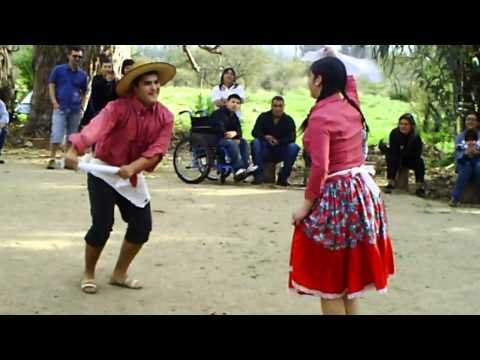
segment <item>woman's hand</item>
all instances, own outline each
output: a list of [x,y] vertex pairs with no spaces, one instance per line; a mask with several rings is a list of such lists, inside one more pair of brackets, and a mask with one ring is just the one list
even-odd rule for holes
[[309,214],[311,209],[313,205],[313,201],[307,200],[305,200],[303,205],[295,211],[293,212],[292,217],[292,225],[296,226],[299,225],[302,220]]
[[325,56],[336,57],[336,52],[334,48],[327,46],[323,48],[325,49],[324,50]]

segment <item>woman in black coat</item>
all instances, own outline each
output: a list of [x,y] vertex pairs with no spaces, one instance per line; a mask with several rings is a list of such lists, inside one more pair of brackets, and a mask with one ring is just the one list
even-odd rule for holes
[[401,168],[407,168],[414,171],[417,186],[416,193],[419,196],[425,196],[425,186],[424,182],[425,170],[425,164],[422,158],[423,144],[421,137],[416,131],[416,125],[415,120],[412,114],[408,113],[402,115],[399,119],[398,127],[391,131],[389,139],[389,147],[381,141],[379,146],[381,151],[385,154],[387,163],[387,174],[388,184],[384,191],[390,193],[395,187],[395,178]]
[[112,62],[108,57],[101,60],[101,74],[95,76],[92,80],[92,86],[91,95],[86,109],[80,125],[80,129],[87,125],[93,117],[95,117],[107,104],[107,103],[118,98],[115,92],[117,80],[113,68]]

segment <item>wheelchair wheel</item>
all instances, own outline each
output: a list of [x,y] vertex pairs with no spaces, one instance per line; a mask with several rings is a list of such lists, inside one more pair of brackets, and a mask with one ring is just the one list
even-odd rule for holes
[[207,142],[199,135],[195,134],[191,134],[190,136],[182,140],[175,148],[173,157],[174,169],[178,177],[184,182],[190,184],[197,184],[202,182],[209,174],[213,161],[213,160],[209,151]]

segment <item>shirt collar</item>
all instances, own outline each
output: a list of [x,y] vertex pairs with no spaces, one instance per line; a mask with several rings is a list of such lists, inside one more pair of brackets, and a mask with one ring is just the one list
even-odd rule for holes
[[158,106],[158,102],[154,104],[154,106],[150,108],[146,108],[134,95],[130,96],[130,100],[134,109],[137,114],[144,114],[150,111],[152,113],[156,111]]
[[226,85],[222,84],[220,87],[220,90],[230,90],[234,88],[235,88],[236,84],[235,83],[233,84],[232,85],[229,89]]

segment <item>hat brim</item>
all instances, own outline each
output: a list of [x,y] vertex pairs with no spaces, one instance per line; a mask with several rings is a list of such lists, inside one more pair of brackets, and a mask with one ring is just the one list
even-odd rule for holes
[[176,68],[172,65],[167,63],[161,62],[152,62],[150,63],[142,64],[129,70],[125,75],[118,83],[116,87],[116,92],[118,96],[126,96],[129,92],[131,83],[137,78],[142,75],[149,72],[157,72],[159,77],[159,81],[160,85],[164,85],[174,77],[176,73]]

